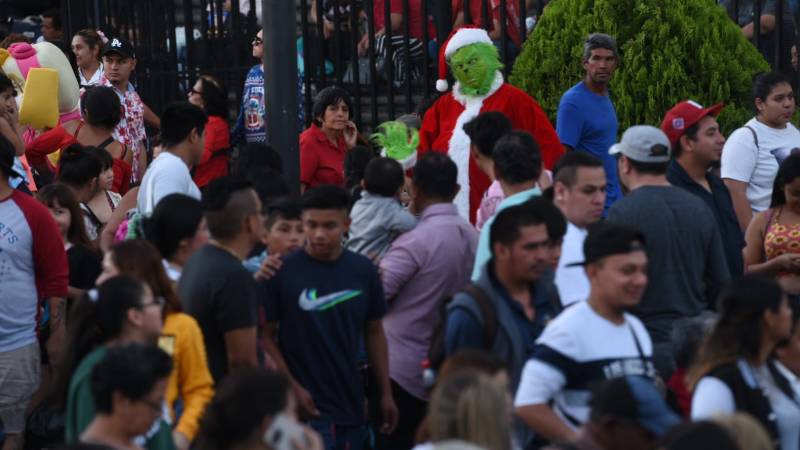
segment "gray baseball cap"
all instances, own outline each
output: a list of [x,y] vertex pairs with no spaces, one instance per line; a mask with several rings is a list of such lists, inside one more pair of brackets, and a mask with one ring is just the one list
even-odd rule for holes
[[614,155],[620,153],[633,160],[638,162],[649,163],[658,163],[669,162],[671,155],[671,149],[670,142],[665,133],[658,128],[648,125],[637,125],[629,128],[625,131],[620,142],[612,146],[609,150],[609,154]]

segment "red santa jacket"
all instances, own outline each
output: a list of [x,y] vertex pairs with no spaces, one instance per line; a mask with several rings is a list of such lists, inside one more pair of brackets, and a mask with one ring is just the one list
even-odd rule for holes
[[420,133],[419,155],[427,151],[447,152],[459,169],[458,179],[461,189],[455,201],[461,215],[474,223],[481,200],[490,183],[489,179],[476,164],[469,151],[470,140],[463,130],[463,125],[481,113],[488,111],[497,111],[503,113],[511,120],[513,128],[526,131],[532,134],[540,147],[545,168],[550,169],[564,152],[563,148],[551,123],[538,103],[525,92],[503,81],[503,77],[499,72],[488,94],[483,97],[468,97],[460,94],[458,82],[452,91],[438,99],[425,114]]

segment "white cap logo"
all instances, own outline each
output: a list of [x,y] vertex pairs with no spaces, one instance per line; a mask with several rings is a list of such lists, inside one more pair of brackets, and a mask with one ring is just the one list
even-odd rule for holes
[[703,106],[696,102],[692,100],[689,100],[686,102],[698,109],[703,109]]
[[122,44],[117,38],[113,39],[111,43],[111,47],[119,48],[122,47]]

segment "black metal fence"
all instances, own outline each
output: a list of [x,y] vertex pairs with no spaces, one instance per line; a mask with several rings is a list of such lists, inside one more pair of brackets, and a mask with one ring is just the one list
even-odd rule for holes
[[[304,110],[310,112],[315,92],[329,85],[338,84],[352,93],[354,100],[354,119],[362,130],[372,129],[381,122],[412,111],[425,99],[435,97],[436,62],[439,43],[444,42],[455,24],[473,24],[487,29],[498,47],[508,73],[521,46],[544,7],[546,0],[296,0],[297,41],[281,44],[298,46],[298,68],[281,67],[279,60],[272,63],[280,70],[298,70],[303,84]],[[92,27],[123,35],[133,42],[138,56],[136,85],[146,103],[158,112],[165,103],[185,96],[200,73],[216,75],[229,87],[232,117],[238,108],[245,77],[250,67],[258,62],[251,54],[251,41],[260,28],[260,0],[70,0],[62,0],[68,37],[81,28]],[[776,70],[792,73],[791,48],[796,40],[797,0],[722,0],[730,15],[746,32],[749,23],[753,42]],[[758,16],[769,20],[752,20]]]

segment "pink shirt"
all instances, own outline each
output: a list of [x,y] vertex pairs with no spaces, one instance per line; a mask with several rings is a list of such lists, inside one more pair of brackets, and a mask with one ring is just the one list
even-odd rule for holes
[[113,88],[118,97],[123,109],[122,118],[112,134],[114,139],[131,149],[133,153],[132,176],[132,182],[139,182],[142,178],[144,168],[139,167],[139,161],[141,149],[139,143],[146,139],[146,135],[144,123],[144,104],[131,83],[129,83],[127,91],[123,93],[113,86],[109,80],[103,75],[100,82],[100,85]]
[[439,305],[442,300],[455,294],[468,283],[478,242],[478,236],[473,226],[459,215],[455,204],[439,203],[430,206],[424,210],[416,227],[397,238],[381,260],[382,279],[389,310],[383,321],[388,347],[390,378],[415,397],[425,400],[427,395],[422,378],[421,364],[427,355],[434,328],[439,321]]
[[498,205],[501,203],[505,196],[499,181],[495,180],[490,186],[484,195],[476,215],[477,215],[475,227],[480,232],[487,220],[494,215]]

